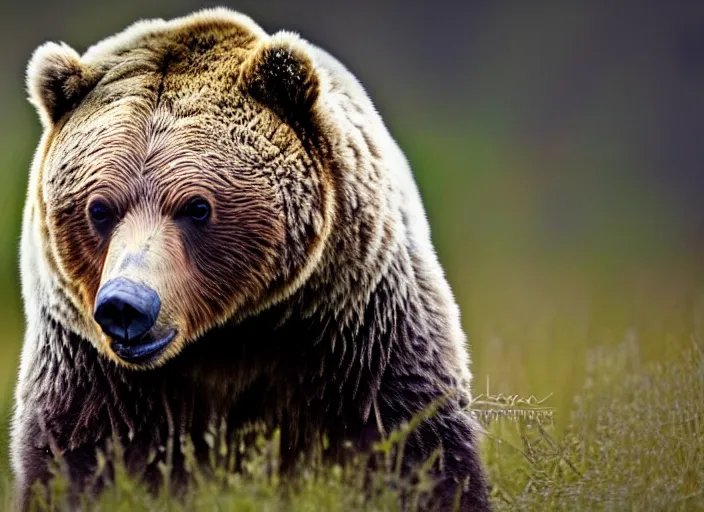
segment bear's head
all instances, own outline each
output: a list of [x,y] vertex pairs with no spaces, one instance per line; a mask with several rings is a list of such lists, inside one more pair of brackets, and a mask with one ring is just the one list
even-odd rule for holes
[[97,349],[122,365],[134,368],[156,367],[180,352],[183,347],[219,324],[252,314],[295,292],[320,259],[333,217],[334,188],[320,121],[321,81],[306,43],[289,32],[268,36],[247,17],[225,11],[209,12],[179,20],[142,22],[91,48],[82,57],[68,46],[48,43],[38,48],[28,67],[28,90],[44,125],[44,138],[36,157],[30,191],[31,221],[43,234],[42,256],[52,280],[84,322],[83,334]]

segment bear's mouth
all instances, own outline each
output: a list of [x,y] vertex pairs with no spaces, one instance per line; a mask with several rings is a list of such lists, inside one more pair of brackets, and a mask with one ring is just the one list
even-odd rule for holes
[[111,343],[111,347],[115,354],[123,360],[129,363],[136,364],[146,364],[155,360],[161,355],[176,336],[176,331],[172,330],[164,336],[157,338],[148,333],[135,340],[130,340],[129,344],[124,343],[113,340]]

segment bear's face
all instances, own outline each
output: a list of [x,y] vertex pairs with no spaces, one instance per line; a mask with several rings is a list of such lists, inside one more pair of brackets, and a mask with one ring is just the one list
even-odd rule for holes
[[101,352],[129,367],[156,367],[215,326],[251,314],[291,293],[306,277],[319,257],[330,225],[331,179],[310,141],[312,110],[318,95],[318,83],[311,64],[294,39],[281,42],[235,20],[227,24],[219,17],[217,23],[207,19],[180,25],[171,23],[140,37],[126,35],[81,57],[71,50],[57,45],[45,46],[36,53],[29,72],[30,93],[43,118],[46,131],[44,153],[37,166],[37,205],[48,242],[48,262],[77,308],[96,331],[86,336]]

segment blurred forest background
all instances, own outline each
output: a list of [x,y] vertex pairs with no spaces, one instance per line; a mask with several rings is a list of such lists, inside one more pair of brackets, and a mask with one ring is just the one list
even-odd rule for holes
[[[269,31],[292,29],[337,56],[359,77],[410,160],[424,198],[439,255],[463,311],[463,321],[470,340],[476,391],[512,393],[549,397],[559,422],[569,417],[574,397],[583,386],[590,349],[617,344],[632,335],[643,358],[662,361],[690,342],[704,326],[704,166],[704,2],[596,2],[581,0],[561,3],[403,0],[336,3],[322,0],[243,0],[219,3],[247,13]],[[40,132],[37,116],[25,99],[24,67],[34,48],[46,40],[64,41],[80,51],[140,18],[177,16],[214,4],[182,0],[123,0],[119,2],[25,0],[0,4],[0,326],[0,400],[5,430],[23,330],[17,266],[17,244],[28,169]],[[0,454],[6,459],[4,434]]]

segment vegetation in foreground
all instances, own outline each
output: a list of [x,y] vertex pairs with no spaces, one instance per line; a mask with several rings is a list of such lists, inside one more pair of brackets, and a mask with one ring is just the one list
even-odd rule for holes
[[[556,429],[548,400],[522,399],[515,397],[478,395],[473,406],[486,428],[483,451],[493,488],[494,505],[497,510],[618,510],[629,509],[704,510],[704,349],[697,339],[673,361],[643,364],[634,335],[615,348],[593,350],[589,357],[586,382],[575,403],[568,428]],[[366,480],[360,464],[326,469],[314,463],[290,482],[281,482],[275,474],[277,439],[260,439],[238,475],[219,469],[213,478],[203,478],[194,471],[195,491],[176,499],[165,491],[155,497],[148,494],[120,468],[116,468],[115,482],[96,499],[85,498],[81,508],[99,510],[182,510],[303,511],[398,510],[398,493],[406,489],[412,505],[431,484],[421,476],[412,487],[396,473],[392,447],[402,440],[408,429],[401,429],[376,448],[388,461],[387,469]],[[49,498],[38,496],[34,509],[66,508],[66,486],[60,477],[54,481]],[[0,482],[4,509],[11,509],[10,477],[5,475]]]

